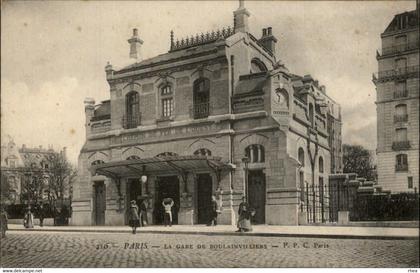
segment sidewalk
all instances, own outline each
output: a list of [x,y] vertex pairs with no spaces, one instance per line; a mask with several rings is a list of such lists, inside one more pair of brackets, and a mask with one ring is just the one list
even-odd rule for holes
[[[419,239],[419,228],[399,228],[377,227],[361,227],[315,226],[277,226],[261,225],[253,226],[253,232],[242,233],[236,232],[236,227],[228,225],[211,226],[197,225],[175,225],[171,227],[157,226],[150,226],[139,228],[137,233],[178,234],[213,235],[242,236],[288,237],[304,237],[327,238],[356,239],[417,240]],[[21,225],[9,224],[9,231],[25,232],[84,232],[107,233],[131,233],[131,228],[127,226],[46,226],[42,227],[36,226],[32,229],[26,229]]]

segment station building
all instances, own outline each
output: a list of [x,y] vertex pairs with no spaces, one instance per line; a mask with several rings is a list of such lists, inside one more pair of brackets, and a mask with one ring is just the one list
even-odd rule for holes
[[135,59],[133,64],[118,70],[108,64],[105,69],[111,99],[96,105],[93,99],[85,99],[86,127],[86,141],[79,155],[77,183],[73,186],[72,225],[126,225],[129,200],[148,200],[148,223],[158,225],[163,223],[162,198],[171,197],[175,202],[173,219],[175,224],[203,224],[208,222],[211,194],[216,196],[222,211],[217,221],[221,224],[236,224],[239,203],[244,194],[255,211],[254,224],[297,225],[302,204],[301,192],[306,184],[327,184],[329,173],[341,170],[341,123],[340,106],[326,94],[326,89],[309,75],[299,76],[291,73],[276,57],[276,40],[271,27],[263,28],[261,38],[256,38],[249,32],[248,19],[250,15],[242,1],[234,14],[234,26],[184,39],[175,39],[174,34],[170,34],[170,48],[167,53],[143,60],[140,53],[143,42],[136,28],[129,40],[130,56]]

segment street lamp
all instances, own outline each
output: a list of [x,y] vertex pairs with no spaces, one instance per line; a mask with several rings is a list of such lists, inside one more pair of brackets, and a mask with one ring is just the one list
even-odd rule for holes
[[146,194],[148,194],[148,186],[147,182],[148,178],[146,174],[145,173],[146,166],[144,164],[142,167],[142,171],[143,173],[141,177],[141,181],[144,185],[145,183],[146,190]]
[[242,162],[243,162],[245,166],[244,171],[245,176],[244,179],[244,193],[247,203],[248,201],[248,165],[250,161],[248,157],[246,156],[242,158]]

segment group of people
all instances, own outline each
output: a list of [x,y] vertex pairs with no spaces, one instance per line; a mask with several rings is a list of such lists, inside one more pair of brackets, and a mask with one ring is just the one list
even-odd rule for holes
[[[147,226],[147,200],[145,199],[141,202],[140,209],[135,200],[131,200],[129,211],[129,225],[132,229],[132,233],[136,235],[136,229],[141,226]],[[245,232],[252,231],[251,218],[255,215],[255,211],[249,204],[246,200],[245,195],[240,203],[238,212],[239,218],[237,224],[238,229],[237,232]],[[174,205],[173,199],[169,197],[162,199],[163,213],[163,222],[164,226],[172,226],[173,220],[172,209]],[[216,197],[213,195],[211,199],[210,208],[210,218],[206,226],[217,226],[217,218],[221,211],[219,205],[216,200]]]
[[132,233],[136,235],[136,229],[141,226],[146,226],[147,224],[147,208],[148,204],[146,199],[144,199],[140,205],[140,209],[137,204],[136,200],[131,200],[129,212],[129,224],[132,228]]

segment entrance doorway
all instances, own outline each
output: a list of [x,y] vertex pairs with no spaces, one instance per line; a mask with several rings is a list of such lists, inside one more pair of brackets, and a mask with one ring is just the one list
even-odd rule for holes
[[131,204],[131,200],[135,200],[138,207],[140,207],[140,205],[142,201],[141,197],[142,195],[142,187],[140,179],[134,178],[131,178],[127,179],[127,194],[126,196],[128,197],[126,207],[127,207],[125,220],[126,224],[128,224],[129,216],[129,212]]
[[162,203],[164,198],[172,198],[174,202],[174,206],[172,208],[172,224],[178,224],[178,212],[180,205],[179,181],[177,176],[167,176],[165,177],[158,177],[156,181],[155,193],[155,197],[154,212],[153,211],[154,219],[154,224],[160,225],[163,224],[164,214],[164,209]]
[[256,213],[252,218],[252,224],[265,224],[265,214],[266,194],[266,190],[265,175],[262,170],[250,170],[248,174],[248,201],[250,206],[255,209]]
[[212,184],[212,179],[210,175],[208,174],[199,174],[197,177],[197,198],[198,224],[206,224],[209,222],[211,215],[211,207]]
[[105,185],[103,181],[99,182],[95,182],[94,187],[94,217],[95,225],[104,225],[105,223],[105,210],[106,206],[105,201]]

